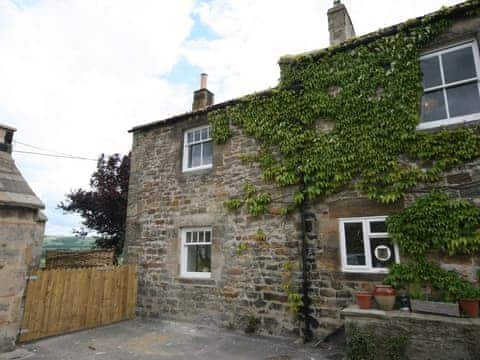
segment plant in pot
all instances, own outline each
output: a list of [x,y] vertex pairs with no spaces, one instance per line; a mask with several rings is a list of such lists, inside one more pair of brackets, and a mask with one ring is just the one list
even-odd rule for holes
[[396,292],[394,288],[390,285],[376,285],[374,293],[375,299],[379,306],[381,310],[388,311],[393,310],[395,304],[396,296]]
[[372,305],[372,299],[373,295],[371,292],[365,291],[360,291],[355,294],[356,300],[357,303],[360,309],[364,309],[365,310],[370,309]]
[[463,312],[470,317],[474,317],[474,318],[478,317],[479,313],[479,309],[480,289],[476,288],[472,285],[467,285],[463,287],[460,293],[459,305]]

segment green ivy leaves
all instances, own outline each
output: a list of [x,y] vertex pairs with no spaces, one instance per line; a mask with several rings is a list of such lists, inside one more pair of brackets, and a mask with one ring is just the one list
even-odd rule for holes
[[449,255],[462,254],[472,254],[480,251],[480,209],[465,200],[451,200],[445,193],[438,191],[432,191],[431,193],[420,199],[400,213],[390,216],[388,220],[388,230],[393,240],[397,242],[405,255],[422,259],[428,251],[435,250]]
[[[348,51],[324,53],[321,57],[306,54],[281,63],[282,76],[279,86],[266,93],[246,96],[233,105],[209,113],[209,120],[213,129],[213,138],[218,143],[224,143],[233,135],[229,125],[240,127],[244,133],[255,138],[262,145],[262,151],[256,159],[263,169],[265,181],[273,181],[283,187],[304,183],[304,187],[295,196],[295,203],[299,204],[305,199],[317,199],[339,191],[352,183],[374,200],[384,203],[392,203],[402,198],[405,193],[420,182],[436,182],[444,170],[480,156],[480,138],[478,130],[460,129],[433,133],[417,132],[420,98],[422,93],[421,76],[418,59],[424,45],[449,24],[446,20],[436,20],[377,40],[368,44],[358,46]],[[261,214],[268,199],[263,197],[248,203],[253,214]],[[327,131],[320,129],[326,121],[334,125]]]

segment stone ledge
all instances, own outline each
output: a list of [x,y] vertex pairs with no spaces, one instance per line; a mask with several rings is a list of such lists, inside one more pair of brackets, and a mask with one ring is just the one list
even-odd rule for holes
[[404,319],[424,321],[433,321],[459,324],[480,326],[480,318],[454,317],[428,314],[416,313],[405,311],[400,311],[396,310],[392,311],[385,311],[377,309],[372,309],[366,310],[360,309],[357,305],[353,305],[341,311],[341,316],[343,319],[350,318],[371,318],[388,320],[393,319]]
[[191,278],[186,278],[178,277],[175,279],[177,283],[181,284],[190,285],[198,287],[216,287],[216,281],[212,279]]

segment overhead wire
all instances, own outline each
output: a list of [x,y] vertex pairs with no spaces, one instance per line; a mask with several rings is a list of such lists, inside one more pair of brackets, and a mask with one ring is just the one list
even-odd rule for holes
[[14,140],[14,143],[17,144],[32,148],[37,150],[44,151],[44,152],[27,151],[14,149],[13,152],[23,154],[51,157],[55,158],[70,159],[77,160],[94,161],[98,161],[95,159],[73,155],[44,148]]

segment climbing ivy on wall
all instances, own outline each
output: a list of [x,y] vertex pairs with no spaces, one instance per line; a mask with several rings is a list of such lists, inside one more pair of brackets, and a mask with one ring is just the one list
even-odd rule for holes
[[411,205],[401,212],[390,216],[387,222],[388,231],[392,238],[400,247],[403,255],[408,256],[409,260],[392,266],[385,282],[398,288],[413,285],[429,286],[442,294],[443,300],[454,301],[461,297],[480,297],[480,288],[476,287],[456,272],[445,270],[433,261],[428,259],[428,255],[434,252],[447,255],[468,254],[478,253],[480,249],[480,209],[465,200],[450,199],[446,193],[434,190]]
[[[401,198],[407,190],[419,183],[436,181],[445,169],[478,157],[480,153],[480,138],[478,130],[465,128],[431,133],[415,131],[419,121],[422,90],[419,57],[424,46],[450,23],[447,19],[433,21],[425,20],[422,24],[347,50],[325,52],[321,55],[309,54],[281,60],[281,80],[279,86],[266,93],[246,96],[233,105],[209,113],[215,143],[225,143],[232,135],[231,124],[239,127],[248,135],[258,140],[262,148],[255,160],[262,165],[265,180],[274,182],[281,186],[302,185],[293,198],[298,205],[305,199],[313,200],[339,191],[347,185],[353,183],[370,198],[382,203],[391,203]],[[318,127],[327,124],[331,131],[319,131]]]

